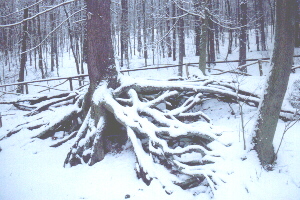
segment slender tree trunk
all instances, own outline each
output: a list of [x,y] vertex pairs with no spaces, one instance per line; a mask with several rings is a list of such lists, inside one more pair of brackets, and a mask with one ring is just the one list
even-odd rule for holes
[[[200,56],[200,48],[201,32],[201,20],[199,16],[195,16],[195,42],[196,50],[195,54],[196,56]],[[193,0],[193,3],[195,12],[200,12],[200,1],[196,0]]]
[[[51,48],[51,69],[52,73],[54,71],[55,63],[55,52],[56,54],[55,50],[56,42],[55,33],[53,33],[51,37],[51,46],[50,44]],[[52,11],[50,14],[50,16],[51,30],[54,30],[55,27],[54,14]],[[51,0],[51,5],[54,5],[54,0]]]
[[[38,48],[38,64],[40,71],[41,69],[41,73],[43,80],[45,77],[45,75],[43,65],[42,47],[41,44]],[[40,16],[38,16],[37,19],[37,28],[38,40],[40,44],[42,40],[41,33],[41,27]],[[37,13],[39,13],[39,5],[37,5]],[[35,1],[38,2],[38,0]]]
[[[74,46],[74,43],[76,43],[76,40],[74,40],[74,36],[73,32],[71,28],[71,24],[69,19],[67,21],[68,29],[68,33],[70,41],[70,46],[75,62],[76,66],[77,74],[80,74],[79,58],[76,54],[76,50]],[[64,5],[64,11],[67,18],[69,18],[69,14],[68,13]]]
[[142,38],[141,34],[142,24],[141,9],[141,3],[139,0],[137,3],[137,44],[138,42],[137,47],[137,51],[139,52],[139,56],[141,56],[142,48]]
[[[214,62],[215,60],[215,39],[214,28],[214,24],[212,20],[211,21],[211,17],[210,15],[206,16],[208,17],[208,38],[209,44],[208,48],[209,46],[208,56],[209,54],[208,59],[209,57],[208,61],[210,62]],[[212,5],[210,4],[212,4],[211,0],[208,3],[208,9],[212,10]],[[210,69],[209,70],[210,72]]]
[[257,3],[258,15],[259,21],[258,19],[260,32],[261,40],[261,49],[262,51],[266,51],[266,44],[265,27],[264,13],[263,8],[263,0],[256,0],[258,1]]
[[147,51],[147,31],[146,16],[146,0],[143,0],[143,6],[142,4],[143,8],[143,32],[144,48],[144,55],[145,63],[145,67],[147,67],[148,52]]
[[202,19],[201,32],[200,49],[199,47],[200,52],[199,61],[199,69],[202,71],[203,75],[206,75],[205,69],[206,71],[207,51],[207,47],[208,33],[207,29],[208,23],[208,14],[206,9],[205,11],[205,17],[206,18]]
[[[172,36],[172,40],[173,54],[173,61],[176,61],[176,45],[177,47],[176,42],[176,27],[175,29],[176,20],[177,19],[173,18],[172,22],[174,27]],[[172,17],[177,17],[176,16],[176,5],[173,1],[172,3]]]
[[121,17],[121,54],[121,62],[120,64],[122,68],[124,64],[124,59],[127,60],[128,60],[129,56],[128,55],[128,51],[129,35],[129,31],[128,14],[128,1],[126,0],[121,0],[121,10],[122,8]]
[[[27,22],[24,22],[23,27],[22,43],[21,52],[22,50],[21,57],[20,66],[19,77],[18,82],[24,82],[24,78],[27,58],[27,53],[24,52],[27,50],[27,41],[28,29]],[[22,93],[24,92],[23,85],[19,85],[18,90],[17,88],[17,93]],[[24,9],[23,19],[29,18],[28,17],[28,8],[26,9]]]
[[259,106],[258,117],[254,127],[254,131],[255,139],[254,138],[255,148],[262,165],[267,168],[269,164],[272,164],[276,158],[274,156],[273,140],[275,133],[280,111],[287,87],[290,74],[293,62],[294,45],[295,35],[295,17],[298,6],[296,0],[276,0],[276,18],[275,41],[271,65],[272,68],[267,79],[265,91],[262,99],[263,99]]
[[[243,65],[246,64],[246,57],[247,35],[247,1],[245,0],[241,0],[240,5],[240,21],[241,29],[239,39],[239,61],[240,59],[239,65]],[[246,68],[242,71],[247,72],[247,70]]]
[[152,13],[151,17],[152,15],[151,20],[151,43],[152,59],[152,63],[154,66],[155,58],[155,50],[154,52],[155,48],[154,44],[155,34],[155,25],[154,10],[154,0],[151,0],[151,13]]
[[[183,71],[183,58],[185,53],[184,38],[184,21],[183,17],[180,17],[178,23],[178,36],[179,50],[179,54],[178,59],[180,67],[179,65],[178,70],[178,76],[180,76],[181,78]],[[183,12],[179,7],[178,11],[177,11],[179,16],[182,16],[183,14]],[[182,7],[182,2],[180,2],[180,7]]]
[[275,23],[275,19],[274,21],[275,15],[275,11],[274,4],[270,1],[272,0],[268,0],[269,6],[270,6],[270,10],[271,14],[269,15],[271,15],[271,19],[272,33],[274,33]]
[[[233,38],[233,33],[232,29],[229,29],[228,32],[229,37],[228,50],[228,54],[226,55],[231,54],[232,54],[232,50]],[[232,9],[231,8],[229,0],[226,0],[226,12],[229,17],[230,21],[231,19],[231,17],[230,17]]]
[[[216,53],[219,54],[220,54],[220,47],[219,43],[220,37],[220,28],[218,24],[214,23],[214,27],[215,31],[214,30],[215,34],[215,45]],[[220,10],[220,1],[218,0],[216,2],[216,9],[220,11],[218,12],[221,13]]]
[[[169,5],[170,6],[169,2],[167,2],[166,9],[166,13],[167,21],[166,19],[167,32],[169,32],[171,28],[171,20],[167,19],[170,17],[170,9]],[[172,57],[172,50],[171,37],[169,33],[166,39],[167,51],[167,53],[168,57]],[[170,0],[166,0],[168,1]]]

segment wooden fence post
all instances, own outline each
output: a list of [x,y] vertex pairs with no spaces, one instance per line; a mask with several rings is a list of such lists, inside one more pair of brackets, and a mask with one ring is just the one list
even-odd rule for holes
[[0,129],[2,126],[2,116],[0,111]]
[[70,86],[70,90],[73,91],[72,78],[67,79],[69,80]]
[[26,94],[29,94],[28,85],[26,82],[25,87]]
[[189,76],[189,64],[187,62],[186,67],[186,75],[188,79]]
[[262,60],[260,58],[258,61],[259,68],[260,76],[263,76],[262,65]]

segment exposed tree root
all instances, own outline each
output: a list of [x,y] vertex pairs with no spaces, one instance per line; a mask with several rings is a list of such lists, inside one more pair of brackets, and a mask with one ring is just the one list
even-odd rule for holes
[[[3,139],[25,128],[31,129],[40,128],[40,133],[34,137],[44,139],[51,137],[58,131],[66,131],[65,137],[50,147],[57,147],[75,137],[75,142],[65,160],[64,166],[75,166],[79,164],[85,164],[92,165],[102,160],[107,152],[114,148],[112,143],[116,142],[122,144],[129,138],[132,144],[137,160],[136,173],[148,186],[154,178],[160,181],[168,193],[172,193],[171,185],[177,185],[183,189],[187,189],[199,186],[208,186],[212,193],[224,182],[221,175],[216,171],[214,166],[223,159],[221,155],[217,153],[211,144],[217,144],[224,148],[229,146],[218,141],[219,133],[215,133],[208,117],[201,109],[201,104],[205,101],[215,98],[222,101],[234,103],[241,101],[251,106],[257,107],[260,100],[258,96],[250,92],[235,88],[232,84],[211,80],[193,81],[150,81],[144,82],[132,82],[128,84],[122,83],[120,87],[114,90],[110,89],[103,82],[94,92],[90,109],[82,121],[83,106],[85,99],[83,93],[77,94],[73,93],[61,96],[52,100],[47,99],[47,103],[38,106],[26,116],[34,115],[42,112],[55,104],[75,99],[76,101],[67,112],[46,123],[42,119],[17,126],[8,133]],[[282,111],[283,115],[293,114],[293,111]],[[162,172],[169,174],[167,180]]]
[[73,132],[65,138],[58,142],[50,146],[51,147],[56,147],[60,146],[66,142],[73,138],[77,135],[77,131],[75,131]]
[[[34,137],[37,137],[43,139],[53,136],[57,132],[61,130],[67,130],[72,132],[72,129],[78,129],[79,125],[77,118],[80,116],[82,100],[83,100],[83,95],[74,93],[70,94],[71,93],[61,93],[63,94],[49,95],[45,95],[38,97],[25,97],[24,99],[20,99],[16,101],[12,101],[11,103],[20,109],[25,111],[32,110],[29,114],[23,116],[32,116],[44,111],[50,107],[58,103],[63,103],[59,106],[65,105],[67,101],[72,100],[77,100],[72,107],[74,108],[69,110],[69,113],[65,113],[59,117],[53,119],[49,119],[41,117],[37,119],[28,118],[28,121],[24,123],[19,125],[12,129],[5,135],[0,138],[0,141],[7,138],[23,129],[33,130],[36,129],[41,129],[41,133]],[[47,103],[43,103],[44,100]],[[31,107],[33,109],[27,109]]]
[[[197,91],[191,90],[189,95],[182,104],[171,110],[160,108],[169,99],[180,94],[180,92],[167,90],[163,92],[157,91],[161,95],[153,94],[156,98],[152,98],[148,95],[154,91],[146,90],[147,95],[139,94],[133,89],[124,90],[124,92],[119,94],[117,100],[113,96],[112,92],[104,86],[97,89],[94,95],[94,102],[100,109],[98,112],[99,122],[95,124],[90,112],[77,135],[77,139],[66,159],[65,166],[73,166],[82,163],[86,163],[90,165],[104,158],[104,152],[99,152],[99,147],[103,141],[104,135],[103,131],[106,130],[106,111],[113,113],[116,120],[126,128],[128,136],[132,143],[137,159],[137,174],[146,184],[150,184],[151,180],[156,179],[160,180],[164,186],[169,185],[169,183],[165,183],[155,168],[155,163],[163,165],[168,172],[174,176],[172,182],[183,188],[189,188],[193,186],[204,185],[209,185],[214,191],[220,178],[208,167],[220,159],[208,145],[217,139],[217,135],[211,131],[211,127],[209,118],[199,110],[195,112],[188,112],[201,101],[201,95]],[[185,160],[181,157],[187,157],[193,155],[191,160]],[[200,118],[204,118],[204,120],[199,122]]]

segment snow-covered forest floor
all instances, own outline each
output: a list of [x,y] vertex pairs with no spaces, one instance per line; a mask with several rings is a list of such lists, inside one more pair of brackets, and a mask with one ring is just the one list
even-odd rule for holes
[[[123,146],[123,151],[116,153],[109,153],[104,160],[92,166],[80,165],[70,168],[64,168],[63,164],[67,154],[74,142],[74,138],[58,148],[48,147],[56,142],[52,139],[32,139],[31,137],[36,135],[38,130],[24,129],[7,139],[0,141],[0,200],[38,200],[42,199],[57,200],[73,200],[77,199],[104,200],[110,200],[131,199],[136,200],[147,199],[152,200],[183,199],[187,200],[198,199],[211,199],[209,195],[204,193],[198,193],[197,189],[183,190],[179,188],[169,195],[163,190],[159,181],[155,180],[148,186],[136,177],[135,167],[136,159],[130,142]],[[223,200],[227,199],[234,200],[295,200],[300,199],[300,124],[297,123],[289,129],[284,138],[278,154],[278,159],[273,171],[266,172],[259,164],[256,152],[252,150],[251,140],[253,136],[251,132],[257,109],[243,104],[244,119],[246,123],[245,130],[246,150],[243,150],[241,119],[239,112],[239,105],[226,103],[215,100],[209,100],[202,105],[202,111],[211,118],[216,129],[224,134],[218,140],[233,144],[223,152],[224,162],[218,167],[229,173],[224,179],[225,183],[219,186],[212,199],[217,200]],[[235,81],[238,86],[244,89],[258,94],[262,92],[264,82],[269,68],[268,64],[263,64],[264,76],[259,76],[258,64],[248,67],[249,77],[226,74],[215,76],[210,74],[208,78],[227,81]],[[17,110],[13,105],[0,105],[0,111],[2,115],[3,126],[0,130],[0,137],[4,135],[10,130],[27,119],[24,115],[29,112]],[[141,79],[166,79],[176,76],[177,72],[176,68],[129,72],[130,77]],[[61,76],[77,75],[72,57],[65,56],[59,71]],[[290,80],[284,103],[283,108],[291,108],[288,98],[293,90],[292,83],[299,78],[300,69],[296,69],[296,73],[291,74]],[[279,119],[274,142],[275,151],[277,150],[285,127],[287,123]],[[64,107],[45,111],[43,115],[51,119],[63,114],[68,108]],[[270,57],[270,52],[254,52],[248,52],[247,58]],[[194,52],[188,48],[184,63],[197,62],[199,58],[192,56]],[[143,66],[143,59],[134,58],[130,62],[130,68],[136,68]],[[237,67],[237,63],[217,64],[215,68],[226,69],[233,69]],[[177,64],[169,59],[161,59],[158,64]],[[191,74],[200,75],[196,67],[190,67]],[[237,59],[238,55],[236,48],[235,53],[229,56],[228,60]],[[37,79],[37,74],[27,76],[26,80]],[[299,65],[300,61],[296,57],[294,65]],[[223,60],[226,55],[222,55],[217,60]],[[226,52],[225,46],[220,52]],[[300,54],[298,48],[294,54]],[[4,100],[16,98],[12,96]],[[151,59],[147,62],[151,64]]]

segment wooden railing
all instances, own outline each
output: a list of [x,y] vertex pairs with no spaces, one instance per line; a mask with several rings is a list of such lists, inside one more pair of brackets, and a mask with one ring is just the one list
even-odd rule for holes
[[[139,68],[129,69],[120,70],[120,72],[124,73],[125,72],[129,72],[147,70],[154,69],[173,68],[181,66],[185,66],[186,73],[187,77],[189,73],[189,68],[190,66],[194,67],[198,67],[199,63],[184,63],[186,64],[178,65],[168,65],[164,66],[148,67]],[[255,61],[257,62],[250,63],[243,65],[240,66],[236,69],[241,71],[247,67],[253,65],[258,64],[259,71],[261,77],[263,74],[262,67],[262,63],[265,62],[270,62],[265,60],[267,59],[265,58],[263,59],[249,59],[246,61]],[[208,68],[212,70],[220,71],[220,73],[212,74],[213,75],[217,75],[227,73],[235,73],[233,72],[237,70],[227,70],[227,71],[219,69],[212,68]],[[227,63],[224,61],[217,61],[215,62],[209,62],[212,63]],[[228,61],[231,62],[240,62],[237,60],[233,60],[235,61]],[[247,75],[246,73],[245,75]]]
[[[89,76],[87,74],[83,74],[83,75],[72,76],[68,77],[60,77],[47,79],[43,79],[34,81],[29,81],[0,85],[0,88],[5,88],[4,91],[0,91],[0,93],[7,94],[16,94],[18,95],[20,93],[14,93],[15,89],[11,91],[6,91],[6,87],[13,86],[25,87],[23,91],[27,94],[29,94],[29,85],[34,86],[40,87],[44,87],[45,89],[38,92],[39,93],[48,90],[53,90],[66,91],[64,90],[58,89],[57,87],[67,82],[69,82],[69,88],[72,92],[74,90],[73,83],[74,80],[78,80],[81,86],[85,81],[84,78]],[[126,72],[140,71],[145,70],[155,69],[172,68],[181,66],[185,66],[187,76],[189,73],[189,68],[190,66],[195,67],[199,65],[199,63],[186,63],[182,65],[168,65],[152,67],[146,67],[131,69],[124,69],[119,71],[123,73]],[[258,64],[259,72],[261,77],[263,74],[262,67],[262,63],[265,62],[269,62],[266,60],[270,60],[270,58],[261,58],[259,59],[247,59],[244,61],[254,61],[253,63],[249,63],[238,67],[239,68],[236,68],[241,70],[249,66],[256,64]],[[49,86],[34,84],[35,83],[54,81],[56,80],[66,80],[63,82],[53,86]],[[226,73],[234,73],[235,70],[227,70],[227,71],[220,69],[213,69],[211,70],[215,70],[220,72],[211,75],[218,75]],[[240,60],[230,60],[226,61],[221,61],[207,62],[207,64],[229,63],[230,62],[240,62]],[[295,66],[291,69],[294,70],[300,67],[300,66]],[[300,57],[300,55],[296,55],[293,57]],[[240,73],[241,72],[237,72],[235,73]]]
[[[186,68],[186,73],[188,76],[189,70],[189,66],[191,66],[195,67],[199,65],[199,63],[184,63],[186,64],[178,65],[170,65],[151,67],[147,67],[145,66],[140,68],[128,69],[121,70],[119,71],[123,73],[125,72],[129,72],[147,70],[154,69],[173,68],[183,66],[187,67]],[[249,62],[254,61],[253,63],[249,63],[238,67],[239,68],[236,68],[241,70],[249,66],[256,64],[258,64],[259,72],[261,77],[263,74],[262,67],[262,63],[265,62],[269,62],[270,58],[260,58],[256,59],[247,59],[243,61]],[[217,64],[224,63],[237,62],[241,62],[241,60],[226,60],[224,61],[219,61],[205,62],[208,64]],[[214,74],[211,75],[217,75],[226,73],[230,73],[236,70],[229,70],[227,71],[219,69],[211,69],[213,70],[220,71],[220,73]],[[293,71],[298,68],[300,68],[300,66],[293,66],[292,71]],[[292,57],[300,57],[300,55],[295,55]]]
[[[0,88],[4,88],[5,91],[0,91],[0,93],[9,94],[14,94],[18,95],[18,93],[12,92],[15,90],[6,92],[6,88],[10,86],[15,86],[24,87],[24,90],[26,94],[29,94],[29,85],[34,86],[46,88],[36,93],[40,93],[43,92],[47,90],[53,90],[64,91],[66,90],[58,89],[57,87],[64,84],[64,83],[69,82],[69,87],[70,91],[73,91],[74,90],[73,81],[76,80],[77,80],[81,83],[78,85],[83,86],[86,81],[85,82],[84,78],[89,76],[86,74],[83,75],[81,75],[66,77],[60,77],[47,79],[43,79],[32,81],[27,81],[23,82],[13,83],[8,84],[0,85]],[[36,83],[47,82],[51,81],[55,81],[57,80],[65,80],[65,81],[56,85],[52,86],[48,86],[37,84],[33,84]]]

